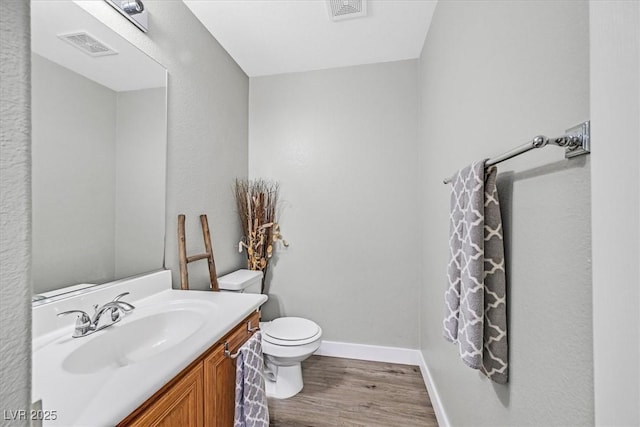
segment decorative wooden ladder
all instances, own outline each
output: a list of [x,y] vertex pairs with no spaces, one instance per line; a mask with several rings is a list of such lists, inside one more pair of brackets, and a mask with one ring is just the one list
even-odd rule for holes
[[213,254],[210,232],[206,215],[200,215],[200,219],[202,228],[205,248],[205,253],[191,256],[187,256],[186,250],[185,227],[185,215],[181,213],[178,217],[178,234],[179,254],[181,289],[185,290],[189,290],[188,273],[187,264],[196,261],[206,259],[208,260],[210,283],[211,290],[215,291],[219,291],[216,269]]

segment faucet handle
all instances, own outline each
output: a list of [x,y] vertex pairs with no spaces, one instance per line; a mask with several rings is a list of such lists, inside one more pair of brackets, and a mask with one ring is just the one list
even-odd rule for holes
[[57,314],[58,317],[64,316],[70,314],[77,313],[81,314],[77,318],[75,325],[75,329],[73,337],[80,337],[86,335],[91,328],[91,319],[87,313],[81,310],[71,310],[63,312]]
[[57,314],[58,317],[66,315],[75,313],[79,313],[78,320],[84,323],[85,322],[89,322],[90,318],[87,313],[81,310],[71,310],[63,312]]
[[117,303],[119,307],[120,308],[124,311],[127,312],[131,311],[136,308],[135,307],[135,306],[129,303],[124,301],[120,301],[120,298],[130,294],[130,292],[125,292],[121,294],[120,294],[113,299],[112,302]]
[[116,296],[112,301],[115,302],[119,300],[121,298],[125,296],[130,294],[130,292],[126,292],[122,293]]

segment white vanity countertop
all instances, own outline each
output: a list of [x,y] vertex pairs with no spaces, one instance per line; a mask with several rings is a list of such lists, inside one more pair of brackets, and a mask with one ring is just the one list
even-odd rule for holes
[[[128,415],[268,299],[265,295],[202,291],[188,291],[165,289],[148,295],[138,293],[139,300],[134,293],[122,299],[135,305],[136,309],[118,323],[86,337],[72,338],[76,315],[57,318],[56,314],[71,307],[88,311],[85,307],[91,298],[84,297],[84,301],[68,301],[58,306],[48,306],[35,313],[40,307],[34,308],[33,372],[32,394],[34,401],[41,398],[45,425],[74,426],[114,426]],[[154,349],[130,358],[119,358],[117,363],[101,363],[102,352],[94,353],[98,357],[71,358],[72,352],[92,347],[91,340],[100,345],[109,344],[111,337],[117,337],[127,327],[144,341],[147,329],[154,337],[147,347]],[[107,290],[93,299],[106,303],[127,287],[126,283]],[[172,346],[157,338],[166,332],[180,343]],[[160,318],[169,311],[180,316]],[[54,329],[50,324],[61,326],[59,319],[66,319],[66,324]],[[48,321],[50,325],[36,325]]]

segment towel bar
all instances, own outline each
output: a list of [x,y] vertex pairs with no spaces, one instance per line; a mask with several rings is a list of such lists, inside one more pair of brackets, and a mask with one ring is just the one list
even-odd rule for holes
[[[236,359],[238,356],[240,352],[240,350],[234,353],[231,353],[229,349],[229,343],[225,341],[224,346],[224,355],[232,359]],[[259,330],[259,326],[253,327],[251,326],[251,322],[250,320],[247,324],[247,331],[249,334]]]
[[[499,156],[486,161],[485,167],[499,163],[512,158],[521,154],[537,148],[542,148],[548,145],[555,145],[565,148],[565,158],[568,159],[577,156],[590,153],[591,146],[590,133],[590,121],[587,121],[567,130],[563,136],[553,138],[549,138],[541,135],[536,137],[532,140],[518,147]],[[443,183],[446,184],[450,183],[454,177],[444,178]]]

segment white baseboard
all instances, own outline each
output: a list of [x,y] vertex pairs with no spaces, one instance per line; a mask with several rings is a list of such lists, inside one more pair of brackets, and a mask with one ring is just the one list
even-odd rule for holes
[[418,353],[419,361],[419,365],[425,385],[427,389],[438,423],[439,427],[450,427],[451,425],[450,421],[443,407],[441,399],[433,381],[433,379],[424,359],[422,352],[416,350]]
[[322,341],[320,348],[316,351],[316,355],[364,360],[412,365],[419,365],[419,351],[414,349],[381,346],[329,341]]
[[439,425],[441,427],[450,427],[450,423],[445,411],[429,370],[427,366],[421,351],[414,349],[358,344],[330,341],[323,341],[320,346],[315,355],[334,357],[402,364],[419,366],[424,381]]

